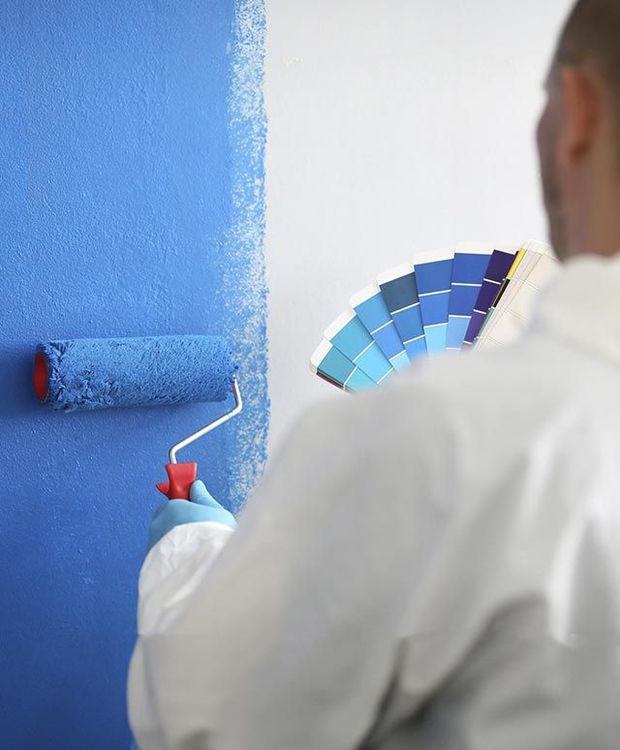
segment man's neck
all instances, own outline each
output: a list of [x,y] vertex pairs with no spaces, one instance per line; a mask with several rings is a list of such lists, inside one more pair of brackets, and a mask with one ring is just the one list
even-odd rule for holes
[[569,257],[574,257],[579,255],[594,254],[602,256],[610,256],[620,253],[620,187],[619,189],[602,191],[597,197],[590,196],[585,200],[579,202],[572,214],[575,218],[573,225],[568,227],[567,248]]

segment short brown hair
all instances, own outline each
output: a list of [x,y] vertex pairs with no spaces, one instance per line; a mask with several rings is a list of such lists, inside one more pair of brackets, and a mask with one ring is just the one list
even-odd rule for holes
[[560,65],[578,65],[591,62],[597,67],[619,102],[620,100],[620,0],[578,0],[571,13],[561,34],[556,55],[556,62]]

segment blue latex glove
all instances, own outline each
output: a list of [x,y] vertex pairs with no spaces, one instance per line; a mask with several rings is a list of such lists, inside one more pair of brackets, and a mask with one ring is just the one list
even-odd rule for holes
[[236,528],[236,522],[232,514],[220,505],[210,494],[202,481],[198,480],[193,483],[190,490],[191,503],[186,500],[170,500],[155,511],[149,530],[147,552],[173,528],[179,525],[196,522],[207,521],[216,522],[232,528]]

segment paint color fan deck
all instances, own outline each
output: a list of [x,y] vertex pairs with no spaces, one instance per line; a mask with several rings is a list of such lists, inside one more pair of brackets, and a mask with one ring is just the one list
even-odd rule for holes
[[487,348],[508,343],[516,339],[528,322],[534,302],[540,290],[558,270],[558,263],[550,247],[542,242],[530,241],[522,245],[501,246],[479,243],[460,243],[454,251],[446,250],[418,255],[414,262],[399,266],[378,275],[374,281],[351,298],[348,308],[325,330],[323,339],[311,357],[311,370],[324,380],[346,391],[355,392],[375,388],[416,359],[447,351],[457,351],[469,348]]

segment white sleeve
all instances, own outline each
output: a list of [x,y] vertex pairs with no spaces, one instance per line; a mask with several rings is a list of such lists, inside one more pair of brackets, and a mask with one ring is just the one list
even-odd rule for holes
[[154,691],[149,683],[149,675],[142,648],[144,640],[173,630],[175,619],[196,593],[202,580],[234,531],[222,524],[211,522],[199,522],[179,525],[168,532],[149,552],[141,569],[138,586],[138,639],[130,666],[128,685],[129,714],[135,736],[141,748],[153,748],[168,747],[163,743],[164,733],[157,706],[153,704]]
[[[132,662],[129,684],[130,722],[141,750],[205,749],[216,750],[344,750],[358,747],[372,726],[394,673],[399,644],[397,635],[411,592],[422,577],[445,515],[431,500],[439,489],[433,477],[444,475],[441,452],[433,438],[434,421],[415,445],[411,444],[411,421],[402,435],[402,402],[397,397],[374,409],[372,398],[314,410],[296,427],[215,563],[210,567],[212,552],[199,545],[168,573],[165,546],[160,548],[153,580],[147,569],[141,581],[140,634]],[[205,540],[214,530],[204,527]],[[430,411],[420,404],[419,412]]]
[[170,604],[174,601],[176,613],[184,601],[190,600],[194,593],[199,587],[202,579],[216,559],[234,531],[225,525],[214,522],[195,522],[179,525],[169,531],[149,552],[141,568],[138,586],[138,634],[145,634],[164,631],[168,628],[166,618],[171,612]]

